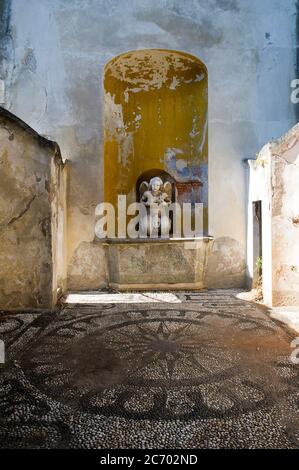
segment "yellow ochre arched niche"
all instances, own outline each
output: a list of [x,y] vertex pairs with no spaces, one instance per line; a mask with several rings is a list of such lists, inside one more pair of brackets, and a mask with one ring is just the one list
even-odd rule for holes
[[159,169],[167,172],[178,182],[200,181],[200,202],[204,203],[205,227],[207,229],[208,159],[208,76],[206,67],[199,59],[187,53],[171,50],[149,49],[125,53],[112,59],[106,64],[104,72],[104,89],[105,93],[104,116],[104,187],[105,201],[117,205],[117,194],[127,194],[129,203],[136,201],[136,183],[140,175],[148,170]]

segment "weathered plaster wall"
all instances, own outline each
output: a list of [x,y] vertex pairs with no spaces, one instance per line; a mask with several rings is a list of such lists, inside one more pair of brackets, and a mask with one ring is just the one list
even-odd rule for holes
[[53,271],[52,276],[53,284],[52,288],[53,294],[53,305],[56,305],[56,302],[59,298],[67,289],[67,203],[68,166],[68,161],[63,163],[61,159],[56,157],[51,159],[51,186],[50,190],[51,214],[52,251],[52,267]]
[[[295,78],[295,54],[296,0],[185,0],[4,0],[1,14],[5,15],[6,25],[1,31],[5,48],[5,66],[1,76],[4,81],[5,106],[42,133],[59,142],[64,157],[70,158],[70,183],[68,193],[68,250],[69,278],[75,273],[73,288],[85,272],[82,267],[91,268],[94,232],[94,209],[103,196],[103,92],[102,83],[104,66],[112,57],[129,50],[149,48],[161,48],[185,51],[198,57],[206,64],[209,75],[209,221],[210,233],[216,237],[211,268],[212,285],[223,284],[224,275],[231,286],[243,283],[245,272],[246,231],[246,198],[243,159],[253,158],[265,142],[282,134],[294,124],[294,110],[290,101],[290,80]],[[90,246],[90,263],[86,262],[86,246]]]
[[[58,183],[63,166],[58,146],[54,143],[42,138],[26,125],[7,112],[0,110],[0,309],[52,308],[56,304],[57,287],[61,284],[62,280],[56,277],[54,252],[58,249],[59,242],[55,229],[51,224],[51,219],[55,220],[58,192]],[[63,262],[59,259],[60,267]],[[56,196],[52,193],[55,189]],[[53,170],[55,174],[53,179]]]
[[280,139],[271,145],[272,161],[272,229],[273,235],[272,239],[273,291],[273,297],[272,302],[274,306],[285,305],[299,305],[299,187],[298,183],[299,179],[299,125],[297,125],[284,136]]
[[264,303],[268,305],[272,305],[272,215],[272,192],[271,181],[272,163],[271,146],[268,142],[261,150],[255,160],[248,160],[247,173],[248,203],[247,212],[247,280],[249,288],[254,287],[252,283],[256,275],[257,263],[256,253],[254,251],[254,211],[253,202],[261,201],[262,223],[262,274],[263,296]]
[[252,255],[252,210],[251,203],[258,200],[262,201],[263,289],[265,303],[271,306],[279,306],[284,305],[299,306],[299,168],[299,127],[297,123],[289,132],[279,139],[268,144],[262,149],[256,160],[250,162],[249,186],[248,229],[248,258],[251,268],[250,277],[252,277],[253,260]]
[[0,4],[0,67],[0,105],[3,105],[5,102],[5,80],[8,80],[12,72],[13,66],[13,49],[10,16],[11,11],[10,6],[10,1],[6,0],[2,0]]

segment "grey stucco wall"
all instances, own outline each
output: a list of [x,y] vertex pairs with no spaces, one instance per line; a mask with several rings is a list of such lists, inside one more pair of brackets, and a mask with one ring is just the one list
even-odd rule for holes
[[[215,284],[217,276],[226,273],[226,261],[229,261],[229,274],[240,283],[243,275],[242,257],[246,250],[246,195],[243,159],[254,157],[264,143],[281,135],[295,123],[296,111],[290,101],[290,81],[296,77],[296,0],[37,0],[4,0],[0,10],[3,20],[0,32],[4,60],[0,73],[5,85],[4,106],[27,122],[39,132],[59,142],[63,156],[71,161],[68,195],[68,259],[80,264],[80,245],[94,239],[94,208],[103,195],[103,167],[102,122],[103,106],[102,75],[104,64],[115,55],[130,50],[144,48],[165,48],[185,51],[197,56],[206,64],[209,74],[209,221],[210,233],[218,239],[211,274],[211,285]],[[239,272],[234,274],[234,264]]]

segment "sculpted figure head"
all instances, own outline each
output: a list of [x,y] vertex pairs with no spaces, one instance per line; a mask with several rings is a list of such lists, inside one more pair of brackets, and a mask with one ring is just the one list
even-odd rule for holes
[[162,186],[163,186],[163,182],[161,178],[159,177],[154,177],[150,180],[149,185],[150,189],[156,192],[160,190],[161,190]]

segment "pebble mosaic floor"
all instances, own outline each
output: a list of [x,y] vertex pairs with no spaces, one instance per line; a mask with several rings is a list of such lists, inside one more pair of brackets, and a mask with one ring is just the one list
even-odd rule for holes
[[292,334],[271,319],[263,308],[236,298],[236,291],[210,291],[199,293],[177,293],[178,302],[73,304],[54,314],[44,313],[0,314],[0,339],[4,340],[6,348],[6,363],[0,366],[0,448],[282,448],[299,448],[298,384],[298,366],[290,362]]

